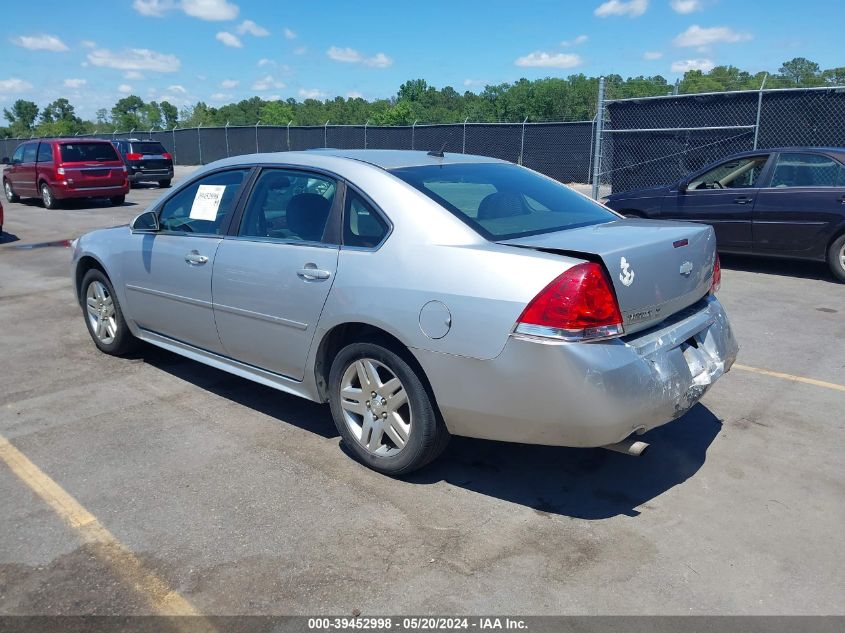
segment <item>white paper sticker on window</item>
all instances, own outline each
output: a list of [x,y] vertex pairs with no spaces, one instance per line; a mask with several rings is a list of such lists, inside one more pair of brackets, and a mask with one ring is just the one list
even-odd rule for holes
[[216,221],[217,214],[226,186],[224,185],[200,185],[194,199],[189,216],[192,219]]

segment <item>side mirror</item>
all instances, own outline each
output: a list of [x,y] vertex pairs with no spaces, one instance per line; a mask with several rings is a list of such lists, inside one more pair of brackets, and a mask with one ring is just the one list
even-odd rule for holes
[[3,165],[9,165],[10,163],[10,161],[8,157],[3,157],[0,161]]
[[689,183],[688,179],[683,179],[679,182],[678,187],[678,191],[681,193],[686,193],[688,189]]
[[150,233],[158,232],[160,229],[157,213],[154,211],[148,211],[141,214],[134,219],[131,224],[130,227],[133,232]]

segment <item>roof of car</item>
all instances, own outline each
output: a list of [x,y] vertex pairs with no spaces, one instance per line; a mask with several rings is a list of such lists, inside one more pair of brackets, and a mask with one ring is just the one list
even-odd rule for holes
[[506,162],[499,159],[483,156],[468,154],[445,152],[441,156],[430,154],[426,151],[381,149],[352,150],[328,148],[310,149],[308,153],[315,153],[364,162],[387,170],[404,167],[464,163],[495,163]]
[[746,151],[732,155],[738,157],[763,153],[780,152],[801,152],[832,153],[841,154],[845,153],[845,147],[830,147],[796,146],[790,147],[781,147],[761,148]]

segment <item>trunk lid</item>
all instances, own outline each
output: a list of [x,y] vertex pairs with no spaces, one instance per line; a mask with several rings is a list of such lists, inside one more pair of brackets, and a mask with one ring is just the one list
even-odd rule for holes
[[80,141],[75,143],[63,143],[59,145],[61,161],[57,165],[64,168],[67,181],[70,186],[75,189],[93,189],[103,187],[117,187],[123,184],[125,178],[124,165],[111,143],[103,142]]
[[716,253],[716,240],[712,227],[703,224],[634,219],[622,219],[611,222],[501,241],[502,244],[563,254],[602,263],[611,279],[622,314],[626,334],[647,328],[698,301],[709,292]]

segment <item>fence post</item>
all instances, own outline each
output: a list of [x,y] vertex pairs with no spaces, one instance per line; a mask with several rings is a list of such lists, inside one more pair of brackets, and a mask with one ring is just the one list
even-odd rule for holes
[[260,123],[260,119],[258,119],[255,125],[255,135],[256,149],[256,153],[259,153],[259,147],[258,128]]
[[202,158],[202,152],[201,135],[200,130],[202,126],[202,123],[200,122],[197,127],[198,145],[199,161],[201,165],[204,164]]
[[599,78],[599,85],[595,132],[592,185],[592,195],[593,199],[598,200],[599,196],[599,180],[601,172],[602,142],[602,136],[604,119],[605,95],[605,79],[603,76]]
[[463,132],[462,149],[462,153],[466,154],[466,131],[467,127],[468,117],[466,117],[463,123]]
[[135,128],[132,128],[129,133],[129,138],[132,138],[135,130]]
[[527,115],[524,120],[522,125],[521,138],[521,143],[519,156],[518,163],[519,165],[523,165],[524,148],[525,136],[525,129],[527,121],[529,117]]
[[369,117],[365,122],[364,129],[364,149],[367,149],[367,130],[369,121]]
[[766,81],[768,77],[768,73],[766,73],[761,84],[758,94],[758,103],[755,126],[753,144],[753,149],[756,150],[758,146],[758,141],[762,107],[763,92]]
[[290,137],[290,127],[292,123],[292,120],[289,120],[289,122],[286,127],[287,127],[287,148],[289,152],[291,150]]
[[176,137],[175,133],[177,126],[175,122],[174,125],[172,129],[173,151],[174,163],[178,162],[177,161],[176,144]]
[[418,120],[415,119],[412,125],[411,149],[414,150],[415,148],[415,128],[418,121]]
[[592,181],[592,171],[593,159],[594,135],[596,120],[595,116],[591,123],[590,138],[590,143],[589,162],[587,176],[587,180],[591,185]]
[[228,132],[228,128],[230,124],[230,120],[227,120],[224,130],[225,138],[226,154],[228,158],[230,155],[229,141]]
[[327,127],[329,123],[329,120],[327,120],[324,126],[324,148],[328,148],[327,141]]

